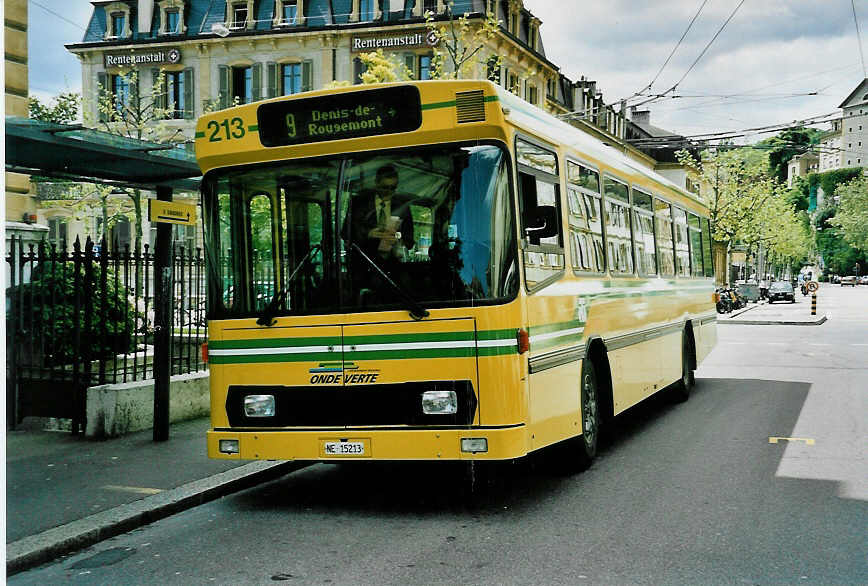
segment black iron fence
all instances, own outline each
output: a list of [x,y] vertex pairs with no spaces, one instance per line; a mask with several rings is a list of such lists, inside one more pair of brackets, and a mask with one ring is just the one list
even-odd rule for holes
[[[12,238],[9,244],[6,286],[7,400],[7,421],[13,426],[29,415],[72,419],[74,432],[84,423],[86,390],[90,386],[152,379],[154,371],[154,255],[147,245],[142,252],[130,251],[128,247],[109,249],[105,240],[97,244],[88,238],[83,247],[78,239],[71,250],[59,250],[44,243],[24,246],[20,239]],[[205,270],[201,249],[191,250],[177,246],[173,251],[173,309],[171,316],[170,372],[174,375],[206,369],[200,349],[207,337],[205,317]]]

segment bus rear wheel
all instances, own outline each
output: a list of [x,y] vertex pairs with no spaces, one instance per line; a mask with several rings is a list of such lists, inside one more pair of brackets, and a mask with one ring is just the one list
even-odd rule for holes
[[682,346],[682,374],[680,379],[673,387],[671,391],[671,397],[676,402],[684,402],[688,400],[691,391],[695,383],[695,379],[692,364],[692,345],[686,331],[683,333]]

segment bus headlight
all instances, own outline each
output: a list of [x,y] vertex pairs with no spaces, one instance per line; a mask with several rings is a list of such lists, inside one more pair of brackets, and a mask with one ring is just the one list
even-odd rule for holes
[[239,440],[235,439],[219,439],[219,452],[227,454],[239,454]]
[[483,453],[488,452],[487,438],[461,438],[461,452],[478,453]]
[[244,397],[244,412],[246,417],[271,417],[275,415],[275,400],[273,395],[249,395]]
[[435,390],[433,391],[425,391],[422,396],[422,410],[424,414],[429,415],[454,414],[457,412],[457,395],[455,391],[449,391]]

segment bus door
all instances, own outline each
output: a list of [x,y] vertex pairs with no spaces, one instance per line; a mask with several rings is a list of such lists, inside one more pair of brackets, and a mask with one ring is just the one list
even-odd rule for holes
[[343,326],[343,379],[346,422],[347,426],[386,425],[471,425],[479,422],[476,326],[474,318],[414,321],[401,321]]

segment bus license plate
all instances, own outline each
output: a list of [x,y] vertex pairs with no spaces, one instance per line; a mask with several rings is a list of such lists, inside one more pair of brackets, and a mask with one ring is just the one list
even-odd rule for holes
[[361,456],[365,455],[365,444],[362,442],[334,442],[328,441],[324,443],[324,452],[326,456]]

